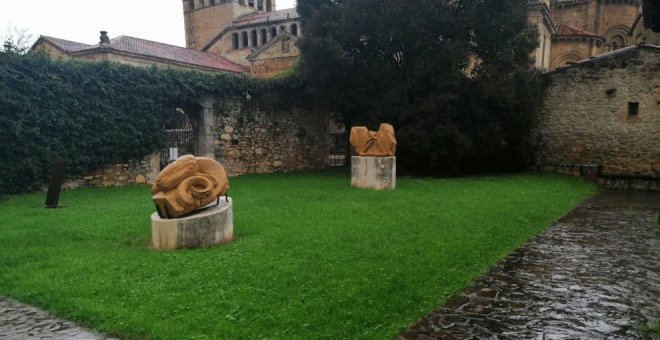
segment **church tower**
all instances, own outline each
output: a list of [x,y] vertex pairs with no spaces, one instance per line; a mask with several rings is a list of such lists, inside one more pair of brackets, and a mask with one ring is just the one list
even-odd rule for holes
[[202,50],[227,28],[232,25],[233,20],[244,15],[262,12],[268,12],[275,11],[276,7],[276,0],[182,0],[186,38],[186,47],[191,49]]

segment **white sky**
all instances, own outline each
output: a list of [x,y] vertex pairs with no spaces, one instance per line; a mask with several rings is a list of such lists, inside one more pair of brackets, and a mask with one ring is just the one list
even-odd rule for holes
[[[40,34],[88,44],[97,44],[99,37],[99,31],[106,30],[111,38],[122,35],[126,35],[185,47],[184,25],[181,0],[0,0],[0,36],[4,36],[7,28],[10,24],[15,27],[27,29],[35,41]],[[277,0],[277,10],[295,7],[295,0]]]

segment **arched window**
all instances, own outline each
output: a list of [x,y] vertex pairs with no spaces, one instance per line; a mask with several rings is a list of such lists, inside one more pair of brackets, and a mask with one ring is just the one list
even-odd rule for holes
[[250,34],[251,36],[251,43],[252,47],[254,47],[258,46],[258,39],[257,32],[256,30],[252,30]]
[[299,35],[298,34],[298,28],[297,24],[293,24],[290,26],[291,32],[291,34],[295,36]]
[[620,48],[617,42],[616,41],[612,41],[611,45],[611,49],[612,51],[616,50]]
[[188,9],[192,11],[193,9],[194,11],[195,7],[194,0],[188,0]]
[[257,6],[258,10],[263,10],[264,8],[263,4],[263,0],[257,0]]
[[248,47],[249,43],[248,38],[248,33],[245,31],[243,31],[242,34],[242,47]]
[[621,48],[625,47],[625,38],[619,35],[615,35],[611,37],[610,43],[611,49],[612,51],[617,50]]
[[270,37],[271,39],[277,36],[277,31],[276,27],[271,27],[270,30]]
[[250,7],[254,7],[255,3],[254,5],[254,0],[248,0],[248,6]]
[[267,38],[268,33],[266,28],[262,28],[260,32],[261,32],[261,43],[262,45],[267,43],[268,39]]
[[237,33],[233,33],[232,36],[232,45],[233,49],[238,49],[239,47],[239,34]]
[[605,39],[605,45],[609,45],[609,51],[613,51],[628,46],[628,41],[627,37],[631,35],[628,27],[621,25],[615,25],[607,30],[604,35]]

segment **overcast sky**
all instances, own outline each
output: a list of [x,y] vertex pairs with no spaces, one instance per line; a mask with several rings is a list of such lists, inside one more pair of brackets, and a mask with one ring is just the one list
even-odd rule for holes
[[[90,44],[97,44],[99,37],[99,31],[104,30],[108,31],[111,38],[121,35],[126,35],[185,47],[185,41],[181,0],[0,0],[0,36],[4,36],[8,25],[27,29],[33,36],[35,41],[40,34]],[[295,7],[295,0],[277,0],[277,10]]]

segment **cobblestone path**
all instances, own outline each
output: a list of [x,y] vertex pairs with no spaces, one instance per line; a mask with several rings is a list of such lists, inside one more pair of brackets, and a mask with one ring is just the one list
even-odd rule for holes
[[0,340],[32,340],[41,339],[64,340],[111,340],[109,338],[82,328],[71,322],[56,318],[44,311],[0,296]]
[[660,192],[604,192],[585,202],[503,261],[464,291],[451,299],[442,307],[428,315],[400,336],[404,339],[658,339],[659,337],[640,331],[639,325],[660,322],[660,242],[655,236],[657,214],[660,209]]

